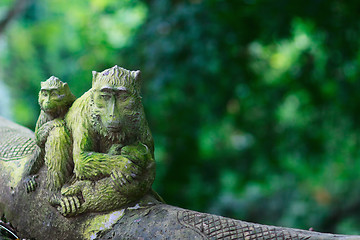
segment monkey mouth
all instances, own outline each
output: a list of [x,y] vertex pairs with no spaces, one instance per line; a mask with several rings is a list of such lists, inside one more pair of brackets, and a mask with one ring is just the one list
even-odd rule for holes
[[43,110],[46,114],[52,115],[56,114],[57,109],[56,108],[52,108],[49,106],[42,106],[44,107],[40,107],[42,111]]
[[122,128],[120,124],[116,123],[117,124],[112,123],[108,123],[110,124],[107,124],[106,128],[107,128],[109,132],[120,132]]
[[120,132],[121,128],[117,127],[108,127],[108,129],[107,127],[108,131],[113,132]]

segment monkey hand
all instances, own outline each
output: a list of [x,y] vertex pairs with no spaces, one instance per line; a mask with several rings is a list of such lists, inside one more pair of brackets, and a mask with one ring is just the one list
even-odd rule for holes
[[37,144],[40,148],[44,148],[44,146],[49,135],[50,130],[51,132],[52,126],[51,122],[47,122],[38,129],[35,134],[36,138],[36,142]]
[[110,155],[119,155],[121,154],[121,150],[123,146],[122,144],[113,144],[110,149],[108,153]]
[[150,151],[146,145],[141,143],[136,144],[138,145],[130,145],[126,146],[121,149],[121,155],[122,155],[127,158],[132,162],[141,168],[145,168],[147,165],[150,160],[151,162],[152,157]]
[[126,187],[130,184],[136,179],[137,175],[133,173],[128,174],[116,169],[114,169],[110,175],[114,188],[120,192],[124,192],[125,189],[126,191]]
[[61,188],[61,193],[63,196],[59,198],[54,198],[52,201],[52,205],[56,207],[59,212],[64,216],[74,216],[74,215],[82,213],[85,209],[84,202],[82,194],[82,190],[85,188],[89,187],[91,185],[91,181],[76,181],[75,183],[69,186]]
[[125,146],[121,148],[121,155],[125,157],[124,166],[120,169],[116,168],[112,170],[110,176],[113,180],[114,186],[118,190],[131,183],[140,176],[144,174],[148,166],[148,163],[152,163],[152,157],[149,150],[147,146],[141,143],[138,144]]
[[25,178],[23,182],[24,188],[25,188],[27,193],[29,193],[36,190],[36,188],[38,185],[37,181],[36,183],[36,177],[37,179],[38,175],[31,175],[33,176],[29,176]]
[[65,187],[64,186],[61,190],[61,194],[66,196],[73,195],[81,195],[83,189],[91,184],[91,181],[76,181],[76,182],[69,186]]
[[43,148],[52,129],[56,127],[62,126],[65,124],[64,120],[58,118],[47,122],[40,127],[36,132],[36,142],[39,147]]

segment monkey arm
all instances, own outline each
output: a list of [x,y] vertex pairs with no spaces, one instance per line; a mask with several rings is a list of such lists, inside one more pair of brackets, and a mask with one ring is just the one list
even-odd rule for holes
[[87,179],[90,180],[94,180],[102,178],[111,174],[115,171],[119,174],[119,177],[134,178],[142,174],[143,170],[147,168],[146,162],[149,160],[153,161],[153,158],[141,157],[143,158],[136,158],[131,156],[113,155],[101,153],[85,151],[77,155],[74,155],[74,162],[75,164],[74,171],[77,178],[83,180]]
[[[34,176],[30,175],[36,175],[45,162],[48,168],[48,185],[52,188],[60,188],[65,181],[65,175],[69,177],[72,172],[72,163],[70,154],[71,150],[71,144],[69,135],[66,129],[64,120],[60,119],[56,119],[42,124],[37,124],[36,135],[38,141],[41,137],[41,144],[37,141],[38,146],[34,152],[33,155],[26,165],[24,173],[25,185],[28,192],[36,190],[36,182]],[[43,119],[40,116],[39,119]]]
[[50,130],[51,132],[52,127],[51,123],[47,123],[38,128],[35,134],[36,138],[36,142],[39,147],[44,148],[46,141],[49,135]]
[[136,194],[139,190],[142,192],[146,192],[150,189],[153,182],[155,178],[155,162],[152,153],[146,145],[141,143],[138,143],[133,145],[129,145],[122,148],[121,155],[127,158],[133,163],[132,166],[135,166],[139,171],[135,172],[132,167],[123,169],[113,169],[113,170],[110,176],[112,180],[112,183],[117,190],[126,196],[130,196]]
[[46,139],[42,145],[43,147],[41,148],[39,147],[40,145],[37,140],[37,135],[39,131],[39,130],[43,125],[45,122],[49,120],[46,114],[42,111],[41,110],[39,117],[37,121],[35,130],[36,144],[38,145],[32,155],[28,162],[26,163],[22,178],[23,178],[23,184],[27,192],[28,193],[36,190],[37,184],[37,183],[35,179],[38,172],[43,165],[44,164],[44,146]]
[[111,155],[107,154],[88,151],[83,151],[78,154],[74,156],[74,163],[75,165],[74,170],[75,174],[78,179],[83,180],[87,179],[90,180],[94,180],[102,178],[106,176],[109,176],[114,168],[121,169],[132,168],[131,164],[134,164],[124,156],[118,155]]
[[41,126],[45,123],[51,120],[48,115],[44,113],[45,112],[41,110],[40,114],[37,121],[35,129],[35,134]]
[[50,125],[51,124],[49,124],[45,126],[43,125],[50,121],[51,121],[50,117],[42,111],[41,111],[38,119],[36,125],[35,132],[36,142],[39,147],[43,148],[44,146],[50,130],[48,129]]
[[[32,156],[25,166],[25,170],[23,174],[24,184],[28,192],[33,191],[35,190],[36,186],[35,177],[29,175],[35,175],[43,165],[44,163],[44,146],[46,139],[42,139],[38,142],[38,137],[39,131],[43,130],[39,130],[44,124],[45,123],[50,120],[46,114],[42,111],[41,111],[38,119],[36,125],[35,131],[36,143],[38,146],[35,150]],[[40,135],[44,135],[40,133],[39,137],[39,138],[43,138]],[[39,147],[42,146],[41,148]]]
[[64,127],[65,125],[65,123],[63,119],[57,118],[53,120],[50,120],[47,122],[36,128],[35,134],[36,138],[36,142],[37,144],[40,148],[44,148],[47,140],[51,131],[55,128],[58,127]]
[[96,142],[97,137],[92,134],[91,133],[88,128],[84,127],[88,124],[78,124],[77,128],[73,129],[73,149],[74,171],[76,178],[80,180],[97,180],[110,175],[112,170],[115,168],[129,168],[132,163],[126,158],[120,155],[113,155],[102,153],[96,151]]
[[36,180],[37,175],[36,175],[41,167],[43,166],[44,162],[44,151],[38,147],[37,147],[29,161],[26,163],[23,175],[23,184],[27,192],[28,193],[36,190],[37,184]]
[[77,135],[74,136],[74,171],[77,178],[81,180],[94,180],[109,176],[112,174],[114,179],[119,179],[121,178],[130,180],[144,174],[144,172],[148,171],[149,165],[154,165],[154,160],[151,153],[146,145],[140,143],[135,145],[122,147],[121,154],[115,155],[104,153],[94,152],[95,147],[94,147],[88,132],[84,132],[87,134]]

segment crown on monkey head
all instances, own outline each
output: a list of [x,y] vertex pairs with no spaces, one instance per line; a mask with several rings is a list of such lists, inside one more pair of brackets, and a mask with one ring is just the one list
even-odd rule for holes
[[141,84],[140,70],[135,71],[131,71],[120,67],[116,65],[113,67],[105,70],[101,72],[92,71],[93,76],[92,87],[96,88],[104,86],[105,84],[109,84],[112,86],[120,87],[124,87],[126,91],[127,91],[135,95],[140,96]]
[[55,89],[59,88],[64,87],[68,84],[63,82],[60,79],[54,76],[51,76],[50,78],[43,82],[41,82],[41,89]]

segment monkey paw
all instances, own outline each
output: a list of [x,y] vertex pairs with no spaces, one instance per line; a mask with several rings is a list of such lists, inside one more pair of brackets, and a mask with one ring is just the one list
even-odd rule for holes
[[59,212],[64,216],[73,216],[83,212],[82,209],[83,204],[83,200],[78,196],[68,196],[60,198],[53,196],[50,200],[50,204],[55,207],[56,207]]
[[108,153],[110,155],[119,155],[121,154],[121,150],[123,146],[122,144],[113,144],[110,149]]
[[121,151],[121,155],[125,156],[127,158],[134,164],[142,168],[144,168],[151,157],[151,154],[149,149],[145,144],[139,143],[136,145],[128,145],[122,148]]
[[25,188],[27,193],[29,193],[36,190],[36,188],[38,185],[37,181],[36,183],[36,177],[37,179],[38,175],[34,175],[26,177],[23,183],[24,187]]
[[132,183],[137,176],[137,175],[133,173],[129,175],[130,174],[125,174],[120,171],[115,169],[116,170],[113,170],[110,176],[114,185],[115,189],[121,192],[128,184]]
[[56,118],[56,119],[49,121],[44,124],[37,130],[35,134],[36,140],[37,145],[42,148],[43,148],[51,131],[56,127],[59,127],[64,126],[65,123],[63,119]]

